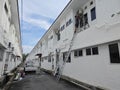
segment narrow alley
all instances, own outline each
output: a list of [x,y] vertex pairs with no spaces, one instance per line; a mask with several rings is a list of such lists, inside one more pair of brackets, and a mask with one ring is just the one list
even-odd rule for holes
[[[120,90],[120,0],[0,0],[0,90]],[[35,72],[33,73],[27,73],[29,72]]]
[[28,74],[25,78],[19,81],[13,82],[8,90],[83,90],[85,89],[81,89],[81,88],[66,81],[62,80],[58,82],[55,78],[55,77],[50,76],[49,74],[43,73],[40,75],[32,74]]

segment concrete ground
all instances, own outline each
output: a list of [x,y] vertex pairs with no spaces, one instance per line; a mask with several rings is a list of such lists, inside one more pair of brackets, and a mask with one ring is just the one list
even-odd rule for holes
[[45,73],[43,73],[40,75],[32,74],[26,75],[26,77],[20,81],[13,82],[9,89],[10,90],[82,90],[84,89],[79,89],[81,88],[77,86],[67,82],[63,80],[62,80],[58,82],[55,78],[55,77],[49,75]]

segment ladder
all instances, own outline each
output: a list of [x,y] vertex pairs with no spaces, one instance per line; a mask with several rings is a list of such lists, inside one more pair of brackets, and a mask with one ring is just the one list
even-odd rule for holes
[[67,54],[68,55],[64,58],[66,59],[64,60],[61,68],[59,68],[59,71],[57,77],[58,82],[59,81],[63,72],[65,65],[71,53],[71,48],[72,48],[75,37],[76,33],[74,33],[71,41],[70,44]]

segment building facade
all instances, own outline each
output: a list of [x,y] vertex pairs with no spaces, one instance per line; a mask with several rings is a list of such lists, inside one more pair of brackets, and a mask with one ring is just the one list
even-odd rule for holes
[[65,8],[60,14],[48,30],[35,46],[27,58],[27,60],[34,60],[36,63],[40,61],[36,55],[36,54],[40,53],[42,54],[41,67],[47,70],[52,71],[54,72],[57,66],[57,65],[62,66],[70,47],[71,41],[73,37],[75,31],[76,29],[75,39],[74,37],[73,44],[70,50],[71,52],[69,57],[66,62],[62,75],[90,85],[112,90],[120,90],[120,85],[119,80],[120,72],[120,1],[118,0],[71,0]]
[[18,5],[18,1],[16,0],[0,0],[0,76],[1,78],[4,74],[8,73],[20,64],[22,60],[22,51],[21,40],[20,23],[19,16]]

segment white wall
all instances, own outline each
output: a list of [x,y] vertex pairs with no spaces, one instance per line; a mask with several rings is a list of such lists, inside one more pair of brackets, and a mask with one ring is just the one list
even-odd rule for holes
[[[94,1],[93,5],[91,7],[90,5],[90,1],[93,1],[91,0],[82,6],[84,7],[79,6],[83,9],[86,5],[87,6],[87,10],[83,13],[88,13],[88,19],[90,26],[89,28],[80,32],[76,34],[75,40],[73,45],[72,50],[79,49],[83,49],[83,53],[84,55],[82,57],[74,58],[74,54],[73,51],[71,55],[72,55],[71,59],[72,59],[71,63],[67,63],[64,70],[63,74],[70,77],[75,79],[92,85],[104,87],[113,90],[120,90],[119,78],[120,74],[119,72],[120,70],[119,64],[111,64],[110,61],[108,45],[108,42],[117,41],[119,41],[120,39],[120,15],[115,13],[118,13],[120,9],[120,1],[118,0],[93,0]],[[64,30],[59,33],[61,33],[61,37],[60,41],[57,41],[54,39],[58,37],[53,37],[55,42],[52,41],[48,42],[48,50],[43,46],[45,48],[42,48],[42,53],[44,54],[45,49],[47,52],[50,51],[49,48],[52,48],[55,54],[55,49],[57,48],[61,49],[61,53],[62,52],[68,51],[68,48],[70,44],[70,39],[71,41],[74,31],[74,23],[75,25],[74,17],[77,10],[75,10],[76,5],[75,7],[70,6],[72,7],[69,13],[68,11],[63,18],[59,20],[60,27],[63,25],[65,25],[65,29]],[[86,56],[85,49],[87,47],[95,46],[98,45],[99,53],[99,55]],[[52,70],[52,62],[48,62],[48,60],[44,60],[42,63],[42,68],[49,70]],[[95,6],[96,8],[96,20],[92,21],[91,22],[91,17],[90,10]],[[70,19],[71,18],[73,23],[67,27],[66,26],[66,21]],[[35,50],[33,50],[30,55],[30,57],[33,57],[34,51]],[[112,19],[111,16],[114,12],[115,14],[115,15]],[[48,36],[47,37],[51,36],[51,35],[50,31],[49,34],[47,33]],[[119,50],[120,48],[120,41],[119,43]],[[54,64],[56,65],[55,60],[54,59]],[[43,42],[43,39],[40,41]],[[53,57],[56,59],[55,56]]]
[[[72,53],[72,61],[71,63],[67,63],[65,67],[64,72],[63,74],[70,77],[83,82],[87,83],[91,85],[98,86],[106,88],[113,90],[120,90],[119,84],[120,78],[119,80],[120,73],[120,69],[119,64],[114,64],[110,63],[110,58],[109,53],[108,44],[103,44],[105,45],[99,45],[98,47],[99,51],[99,55],[86,56],[86,52],[84,48],[83,51],[83,55],[82,57],[74,58],[74,53]],[[119,43],[119,49],[120,47],[120,41]]]
[[[53,34],[53,33],[52,30],[48,36],[48,42],[47,40],[48,44],[48,51],[46,46],[46,52],[47,50],[48,54],[51,52],[53,52],[53,47],[54,49],[53,45],[54,47],[53,43],[53,39],[54,37]],[[51,39],[52,36],[53,38]]]
[[[71,40],[73,36],[74,30],[74,17],[72,9],[63,19],[60,23],[62,24],[59,26],[65,25],[65,29],[60,32],[61,35],[60,44],[56,47],[62,50],[60,51],[63,52],[68,51],[69,45]],[[66,28],[66,23],[70,18],[72,21],[72,23],[68,26]]]
[[52,63],[50,62],[47,61],[49,60],[44,60],[41,65],[41,67],[47,70],[52,70]]
[[96,4],[97,16],[97,20],[98,18],[97,23],[101,25],[102,25],[108,22],[112,17],[111,18],[112,14],[115,14],[116,16],[116,13],[120,12],[120,0],[96,0]]
[[[2,38],[2,40],[0,40],[0,44],[1,44],[4,46],[1,48],[6,47],[4,56],[3,61],[0,62],[0,68],[1,66],[0,70],[0,74],[3,74],[5,62],[6,63],[8,64],[8,69],[9,73],[14,67],[15,69],[15,64],[14,60],[10,60],[10,57],[8,62],[4,61],[9,58],[6,57],[6,53],[9,51],[8,47],[8,43],[11,42],[11,46],[15,48],[14,49],[13,53],[14,55],[22,57],[21,42],[19,38],[20,36],[20,32],[19,34],[15,34],[18,33],[19,29],[17,31],[15,27],[17,27],[17,26],[15,26],[13,25],[14,21],[13,19],[12,22],[13,20],[12,24],[11,21],[12,17],[11,19],[11,13],[13,9],[11,7],[11,3],[9,3],[13,1],[5,0],[0,0],[0,14],[1,12],[0,17],[0,35]],[[5,2],[8,10],[8,13],[6,13],[4,5],[5,5]],[[16,5],[17,4],[14,0],[14,5],[15,5],[14,9],[17,8]],[[18,14],[17,10],[13,12],[12,15],[16,14],[17,12]],[[17,63],[16,61],[17,65],[20,64],[21,61],[17,61]],[[18,25],[19,28],[19,22],[18,20],[17,22],[14,22]],[[18,19],[17,15],[16,18]]]

